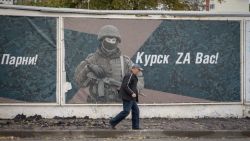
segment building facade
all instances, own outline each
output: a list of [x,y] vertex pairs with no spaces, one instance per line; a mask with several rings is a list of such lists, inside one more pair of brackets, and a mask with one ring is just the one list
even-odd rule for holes
[[13,5],[14,1],[15,0],[0,0],[0,4],[2,4]]
[[218,12],[249,12],[249,1],[247,0],[224,0],[220,2],[217,0],[205,0],[204,5],[204,9],[205,11]]

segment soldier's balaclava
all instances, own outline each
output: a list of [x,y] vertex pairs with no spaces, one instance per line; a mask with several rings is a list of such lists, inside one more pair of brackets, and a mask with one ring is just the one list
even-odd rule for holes
[[111,55],[117,53],[118,47],[118,41],[116,37],[107,37],[103,38],[103,39],[101,43],[101,48],[102,52],[106,54],[107,55]]
[[102,46],[107,50],[111,51],[117,48],[118,44],[117,38],[115,37],[105,37],[102,42]]

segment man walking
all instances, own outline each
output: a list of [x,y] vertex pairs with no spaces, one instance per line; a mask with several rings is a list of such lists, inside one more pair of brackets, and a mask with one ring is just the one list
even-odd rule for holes
[[139,126],[139,109],[137,104],[138,100],[138,95],[139,93],[137,87],[138,77],[137,77],[143,69],[138,64],[134,64],[130,72],[124,76],[121,87],[119,93],[122,97],[123,103],[123,111],[122,111],[115,117],[110,120],[110,124],[113,129],[115,129],[115,126],[129,115],[130,111],[131,109],[132,111],[132,128],[133,130],[137,130],[140,129]]

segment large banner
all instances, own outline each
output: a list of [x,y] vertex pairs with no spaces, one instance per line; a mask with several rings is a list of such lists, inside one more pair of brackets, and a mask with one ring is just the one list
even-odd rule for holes
[[122,79],[123,75],[128,72],[133,63],[139,63],[144,69],[143,74],[139,75],[140,81],[139,87],[144,95],[139,97],[140,103],[177,103],[232,102],[237,102],[241,101],[240,78],[240,21],[204,20],[149,20],[115,19],[74,18],[69,17],[64,19],[65,60],[66,75],[67,81],[72,84],[72,89],[66,93],[66,103],[115,103],[120,102],[120,96],[118,92]]
[[35,17],[19,16],[21,17],[13,16],[0,16],[0,103],[19,103],[32,102],[41,103],[56,102],[56,32],[57,19],[52,17]]

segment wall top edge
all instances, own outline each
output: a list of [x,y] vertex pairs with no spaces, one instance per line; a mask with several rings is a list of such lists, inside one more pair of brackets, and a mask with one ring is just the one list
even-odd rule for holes
[[99,15],[142,15],[140,16],[155,15],[174,16],[182,16],[186,17],[190,16],[199,17],[250,17],[250,13],[248,12],[217,12],[197,11],[172,11],[152,10],[94,10],[82,9],[62,8],[41,7],[28,6],[12,5],[6,5],[0,4],[0,9],[6,9],[19,10],[36,11],[54,13],[63,13],[80,14]]

